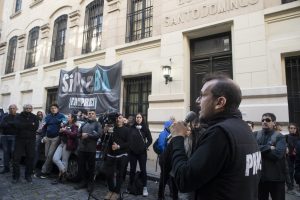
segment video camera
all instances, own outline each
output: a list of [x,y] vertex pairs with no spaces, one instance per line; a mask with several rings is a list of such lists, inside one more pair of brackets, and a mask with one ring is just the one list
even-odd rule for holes
[[111,126],[115,124],[116,120],[116,118],[117,118],[119,114],[116,112],[112,112],[110,113],[105,113],[100,115],[98,121],[100,122],[102,126],[107,125],[111,125]]

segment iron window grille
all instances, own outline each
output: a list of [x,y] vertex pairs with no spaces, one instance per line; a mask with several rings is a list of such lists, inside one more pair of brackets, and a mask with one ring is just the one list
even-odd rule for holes
[[85,13],[85,22],[83,36],[83,45],[82,52],[83,54],[92,52],[100,49],[101,45],[102,34],[103,14],[103,0],[95,0],[89,4],[86,8]]
[[39,39],[39,33],[40,27],[35,27],[31,29],[29,33],[27,48],[25,63],[25,69],[32,68],[30,67],[35,67],[37,47],[38,37]]
[[17,38],[19,37],[15,36],[13,37],[9,40],[9,44],[7,56],[6,66],[5,70],[5,74],[8,74],[13,72],[14,70],[14,65],[16,52],[17,42]]
[[50,62],[56,61],[64,59],[64,53],[65,41],[67,25],[67,15],[62,15],[55,20],[54,24],[54,28],[52,41],[51,52]]
[[149,106],[148,97],[151,93],[151,76],[142,76],[144,77],[129,78],[124,80],[124,90],[125,88],[124,95],[125,95],[123,99],[124,99],[123,105],[124,111],[125,116],[134,116],[139,112],[141,112],[145,118],[146,121],[147,119],[148,110]]
[[300,120],[300,56],[294,56],[290,57],[285,57],[286,73],[287,94],[288,98],[289,118],[290,123],[291,122],[299,122]]
[[21,8],[22,0],[16,0],[15,7],[15,12],[19,12],[17,11],[21,10]]
[[127,23],[126,38],[126,42],[129,42],[139,40],[145,38],[151,37],[152,35],[153,23],[153,9],[152,0],[130,0],[130,2],[128,6]]
[[46,108],[46,113],[50,113],[50,108],[51,104],[57,103],[58,93],[58,88],[50,88],[52,89],[47,89],[47,93]]

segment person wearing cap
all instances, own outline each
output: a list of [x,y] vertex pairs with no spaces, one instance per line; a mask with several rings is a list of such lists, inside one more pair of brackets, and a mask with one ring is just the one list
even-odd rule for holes
[[33,170],[33,166],[35,154],[35,145],[36,131],[38,128],[39,122],[37,117],[32,112],[32,105],[26,103],[23,107],[23,111],[16,118],[16,124],[17,130],[15,148],[13,160],[13,183],[17,183],[20,178],[20,165],[21,157],[25,154],[26,159],[25,168],[25,178],[28,183],[32,183],[32,179],[31,177]]

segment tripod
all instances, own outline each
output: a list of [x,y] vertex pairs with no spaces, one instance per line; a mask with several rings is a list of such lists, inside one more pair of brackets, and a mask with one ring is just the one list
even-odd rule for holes
[[96,167],[95,165],[94,175],[91,183],[91,187],[89,191],[89,193],[88,200],[89,200],[92,198],[96,200],[100,200],[98,198],[93,195],[95,181],[97,177],[97,176],[101,171],[105,171],[105,157],[108,150],[108,148],[109,142],[112,136],[112,134],[108,133],[110,134],[105,134],[103,139],[98,143],[97,144],[98,146],[100,142],[101,143],[101,147],[100,151],[96,152]]

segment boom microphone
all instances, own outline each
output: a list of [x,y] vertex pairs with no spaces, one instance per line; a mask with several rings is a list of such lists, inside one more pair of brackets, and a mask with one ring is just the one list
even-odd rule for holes
[[195,112],[191,111],[189,111],[186,116],[184,120],[185,123],[189,123],[193,121],[193,120],[197,118],[197,114]]

